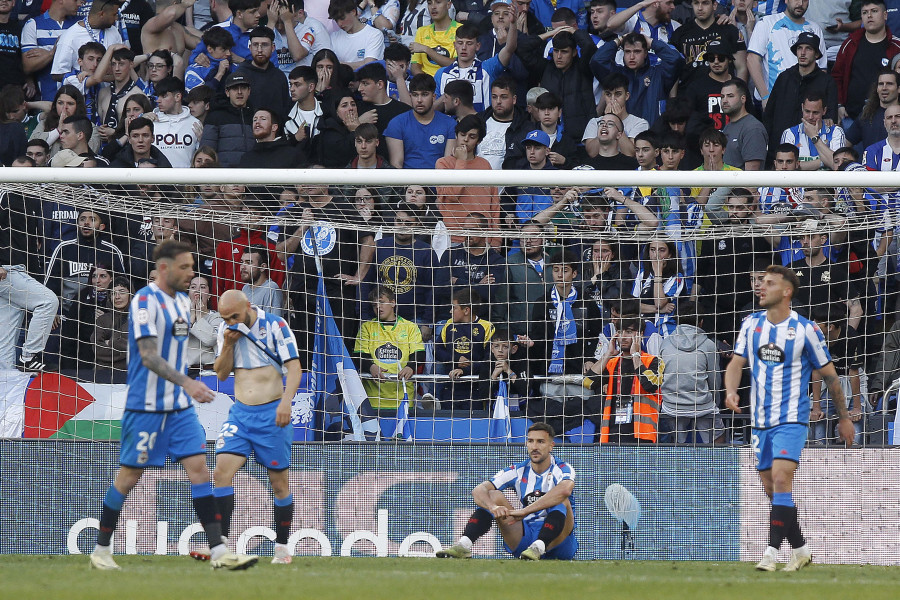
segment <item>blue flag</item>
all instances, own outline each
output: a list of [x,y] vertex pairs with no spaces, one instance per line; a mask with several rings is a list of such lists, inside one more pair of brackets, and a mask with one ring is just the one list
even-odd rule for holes
[[396,424],[394,437],[400,437],[406,441],[412,441],[413,437],[412,424],[409,420],[408,416],[409,406],[409,399],[404,384],[404,397],[398,407],[396,417]]
[[359,442],[365,439],[358,412],[359,407],[367,398],[361,380],[334,319],[329,300],[325,293],[324,279],[321,271],[318,276],[315,329],[312,368],[313,387],[316,403],[322,417],[321,430],[325,431],[332,422],[328,422],[325,400],[328,395],[341,393],[346,412],[349,416],[353,431],[353,438]]
[[508,387],[506,379],[500,379],[499,384],[497,397],[495,401],[491,420],[489,434],[491,441],[507,441],[512,437],[511,430],[511,424],[508,400]]

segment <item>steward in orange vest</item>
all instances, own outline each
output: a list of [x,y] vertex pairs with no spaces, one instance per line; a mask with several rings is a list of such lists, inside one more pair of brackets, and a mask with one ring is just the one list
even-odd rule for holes
[[635,318],[622,319],[622,328],[613,339],[606,354],[592,368],[593,374],[584,380],[584,385],[602,394],[602,405],[599,443],[615,442],[620,443],[657,442],[658,420],[661,403],[660,389],[665,366],[661,358],[640,351],[640,320]]

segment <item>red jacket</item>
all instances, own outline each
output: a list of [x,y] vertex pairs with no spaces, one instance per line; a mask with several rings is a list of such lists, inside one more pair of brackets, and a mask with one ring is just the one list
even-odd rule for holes
[[264,232],[260,231],[249,232],[245,229],[241,229],[239,234],[230,241],[219,243],[216,247],[215,259],[213,265],[213,284],[211,304],[216,301],[221,294],[230,289],[239,289],[244,285],[240,280],[240,265],[244,250],[250,245],[263,245],[270,249],[270,263],[267,276],[282,288],[285,281],[285,266],[275,252],[275,245],[268,241]]
[[[841,46],[838,52],[835,63],[831,70],[831,74],[836,83],[838,91],[838,100],[841,105],[846,104],[853,60],[858,49],[860,41],[865,34],[865,30],[861,28],[851,33]],[[892,57],[900,53],[900,38],[894,37],[886,27],[886,33],[889,41],[886,53],[886,58],[889,64]],[[857,93],[868,94],[868,90],[862,90]]]

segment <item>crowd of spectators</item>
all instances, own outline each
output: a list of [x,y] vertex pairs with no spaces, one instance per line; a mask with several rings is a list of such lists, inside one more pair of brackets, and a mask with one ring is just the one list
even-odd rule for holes
[[[789,265],[804,282],[793,308],[819,323],[851,392],[851,413],[860,426],[890,381],[880,375],[880,343],[897,301],[894,192],[863,189],[646,187],[585,189],[567,186],[561,173],[557,187],[305,185],[257,188],[240,185],[121,186],[108,190],[189,216],[177,218],[83,207],[70,196],[33,192],[0,192],[0,367],[36,371],[57,368],[115,382],[124,379],[128,301],[152,276],[152,251],[160,241],[175,237],[195,244],[197,276],[191,284],[191,364],[201,370],[215,359],[216,300],[225,290],[241,288],[257,306],[288,318],[310,367],[317,311],[315,291],[320,270],[337,326],[368,380],[371,415],[396,408],[404,391],[418,407],[451,409],[457,416],[488,409],[504,378],[514,411],[550,421],[560,431],[591,427],[601,441],[722,441],[721,374],[743,316],[759,308],[756,294],[765,264]],[[0,161],[6,166],[104,168],[270,168],[512,170],[900,170],[900,37],[900,11],[881,0],[481,0],[308,0],[47,1],[0,0]],[[813,389],[813,441],[829,442],[827,390],[818,382]],[[447,376],[438,382],[405,387],[384,378],[425,372]],[[740,429],[728,437],[749,441]]]

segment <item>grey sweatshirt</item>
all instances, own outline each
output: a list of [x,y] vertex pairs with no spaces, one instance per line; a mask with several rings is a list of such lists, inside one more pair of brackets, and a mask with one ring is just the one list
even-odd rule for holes
[[713,413],[716,409],[716,401],[721,385],[716,345],[702,329],[688,325],[678,325],[673,333],[664,339],[660,348],[660,356],[665,365],[663,382],[661,387],[662,401],[662,413],[674,416],[695,417]]

